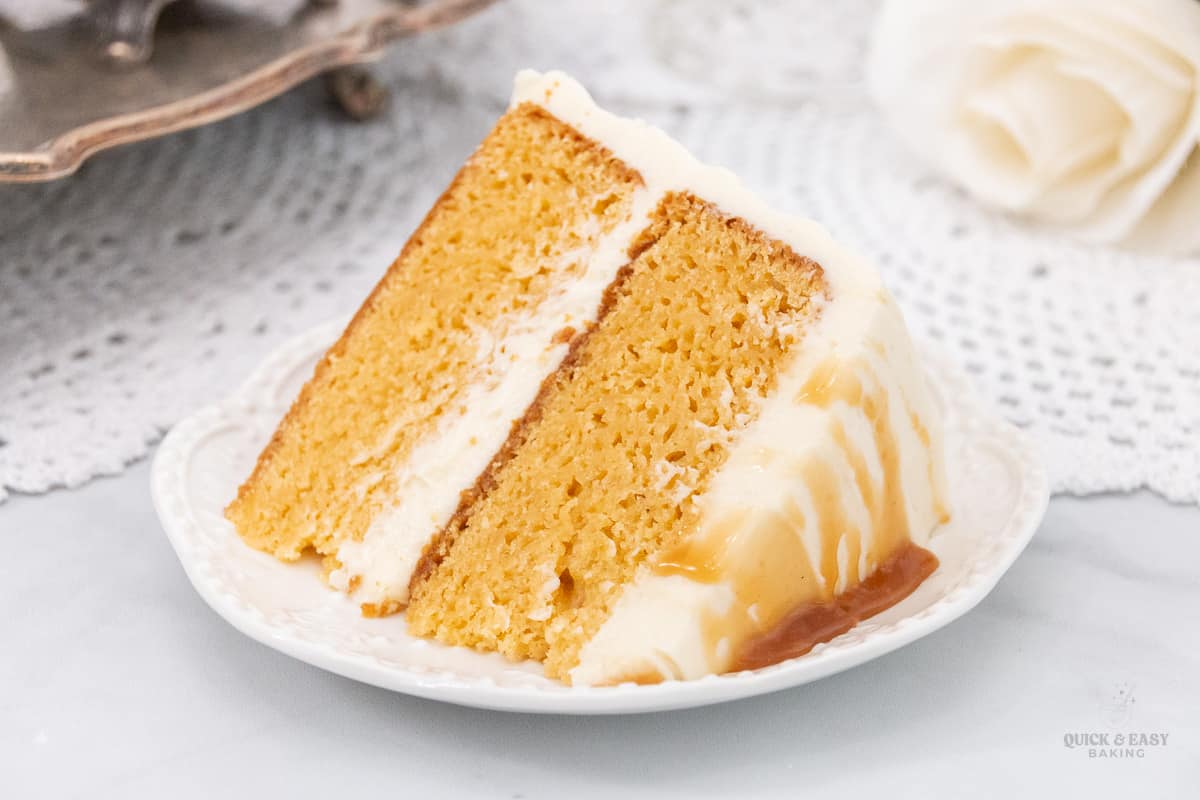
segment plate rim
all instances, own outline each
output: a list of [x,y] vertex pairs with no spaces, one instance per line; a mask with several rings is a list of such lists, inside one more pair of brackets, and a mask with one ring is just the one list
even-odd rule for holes
[[[273,351],[239,387],[219,401],[202,408],[173,426],[155,453],[151,474],[151,493],[156,513],[193,587],[217,614],[250,638],[311,665],[351,679],[401,693],[464,706],[512,712],[560,714],[613,714],[653,712],[706,705],[764,694],[809,683],[885,655],[939,629],[969,612],[990,593],[1033,537],[1045,513],[1049,498],[1048,479],[1032,439],[984,404],[972,390],[967,376],[934,346],[921,345],[922,361],[948,403],[952,389],[954,415],[963,435],[1003,450],[1018,469],[1020,489],[1013,501],[1008,523],[993,539],[967,577],[927,607],[868,633],[868,638],[836,647],[841,636],[803,656],[756,670],[643,686],[624,684],[610,687],[502,686],[487,677],[467,678],[445,670],[420,671],[374,663],[369,655],[339,652],[264,621],[262,613],[215,583],[191,554],[200,524],[184,501],[187,458],[203,439],[240,418],[263,412],[255,398],[279,388],[279,380],[332,343],[346,323],[341,317],[298,334]],[[842,636],[852,637],[861,624]]]

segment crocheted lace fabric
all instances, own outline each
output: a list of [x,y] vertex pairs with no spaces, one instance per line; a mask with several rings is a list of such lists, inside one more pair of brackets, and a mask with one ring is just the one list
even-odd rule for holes
[[218,124],[98,155],[73,178],[51,184],[0,187],[0,491],[40,492],[117,472],[146,453],[173,421],[227,392],[283,339],[356,307],[506,102],[511,76],[520,67],[563,68],[580,78],[606,106],[662,125],[704,160],[728,165],[772,203],[819,219],[880,264],[918,338],[932,340],[967,368],[1002,412],[1040,441],[1056,490],[1076,494],[1148,487],[1175,501],[1200,503],[1200,262],[1084,246],[980,208],[922,167],[895,143],[866,99],[860,76],[873,1],[761,0],[704,4],[682,0],[541,3],[512,0],[452,30],[400,43],[376,69],[393,90],[388,113],[368,125],[348,122],[330,108],[319,84],[308,85],[255,110]]

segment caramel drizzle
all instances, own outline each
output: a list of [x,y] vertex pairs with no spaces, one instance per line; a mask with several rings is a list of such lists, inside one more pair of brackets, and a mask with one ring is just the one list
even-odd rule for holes
[[[834,423],[833,438],[849,462],[862,503],[868,509],[872,534],[866,565],[868,574],[902,543],[910,539],[907,505],[901,478],[900,451],[892,424],[888,396],[877,388],[869,391],[864,387],[857,364],[844,364],[831,358],[817,368],[796,396],[796,401],[826,409],[839,402],[861,410],[873,430],[874,447],[880,459],[882,478],[878,486],[872,479],[865,454],[851,444],[840,421]],[[820,510],[820,538],[824,551],[836,550],[836,540],[851,533],[861,544],[861,532],[850,528],[846,520],[845,507],[833,465],[822,460],[804,465],[809,485],[824,486],[833,483],[834,493],[827,496],[813,494]]]
[[[815,513],[813,522],[821,544],[819,565],[811,563],[802,536],[808,520],[793,498],[787,496],[782,510],[739,510],[717,520],[715,524],[664,553],[653,567],[659,575],[680,575],[701,583],[729,582],[736,600],[726,612],[707,611],[700,622],[712,670],[719,672],[745,663],[747,648],[755,649],[754,662],[759,665],[765,649],[781,653],[776,660],[789,658],[845,631],[859,620],[862,608],[871,609],[866,617],[899,601],[936,567],[936,557],[911,543],[906,501],[901,478],[900,452],[890,413],[889,399],[880,387],[865,387],[859,374],[870,365],[830,359],[819,365],[798,393],[795,401],[825,409],[839,402],[860,410],[872,428],[874,448],[880,459],[881,480],[873,480],[866,453],[851,442],[841,421],[834,422],[831,437],[847,458],[858,494],[867,510],[871,536],[862,573],[864,531],[854,524],[845,504],[846,487],[836,465],[819,458],[796,466],[796,478],[810,490]],[[931,435],[915,414],[908,415],[919,439],[928,447]],[[844,546],[846,555],[845,576],[841,575],[838,554]],[[838,598],[836,589],[841,576],[848,591]],[[856,608],[846,608],[842,598],[855,598]],[[901,567],[882,569],[903,556]],[[924,555],[903,555],[912,549]],[[941,499],[935,498],[941,516]]]

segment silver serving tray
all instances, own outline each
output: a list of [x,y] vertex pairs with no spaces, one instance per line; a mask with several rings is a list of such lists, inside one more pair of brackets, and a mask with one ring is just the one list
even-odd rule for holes
[[72,174],[89,155],[106,148],[208,123],[253,107],[324,71],[377,58],[389,43],[410,34],[451,24],[491,4],[494,0],[326,0],[301,6],[282,22],[201,3],[168,3],[153,29],[153,53],[132,53],[126,48],[104,48],[94,23],[82,15],[38,30],[23,30],[0,19],[0,182],[44,181]]

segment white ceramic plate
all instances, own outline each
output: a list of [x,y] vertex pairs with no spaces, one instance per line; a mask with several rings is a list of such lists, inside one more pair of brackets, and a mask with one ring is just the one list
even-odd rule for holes
[[362,618],[355,603],[322,585],[315,562],[289,566],[244,545],[221,513],[321,354],[341,331],[342,321],[321,326],[285,344],[234,394],[175,425],[157,452],[152,473],[153,498],[162,523],[192,583],[208,604],[239,630],[262,643],[321,668],[391,690],[464,705],[516,711],[552,713],[630,713],[704,705],[797,686],[864,663],[929,634],[970,610],[989,592],[1027,544],[1040,521],[1048,499],[1047,480],[1030,444],[1019,431],[986,411],[972,396],[966,378],[937,355],[926,355],[931,382],[945,412],[953,521],[936,532],[930,547],[940,559],[940,568],[904,601],[799,658],[754,671],[648,686],[568,687],[544,678],[537,664],[515,664],[497,656],[448,647],[408,635],[403,615],[380,619]]

